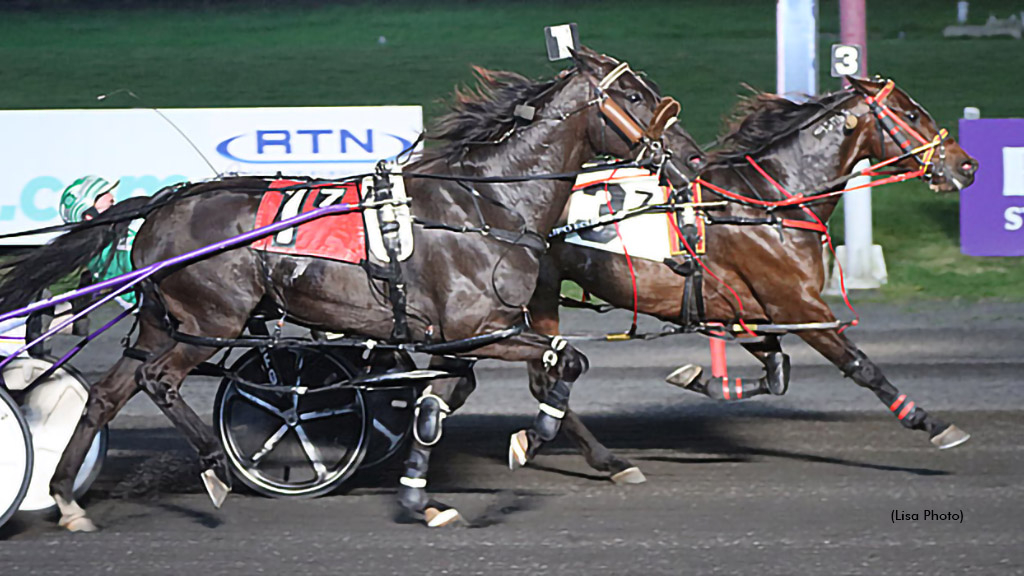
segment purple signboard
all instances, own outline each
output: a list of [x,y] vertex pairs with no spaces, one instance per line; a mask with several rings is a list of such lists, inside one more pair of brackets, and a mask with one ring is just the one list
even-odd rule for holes
[[963,148],[980,163],[974,184],[960,193],[961,252],[974,256],[1024,256],[1024,119],[979,119],[975,120],[959,120],[959,141]]

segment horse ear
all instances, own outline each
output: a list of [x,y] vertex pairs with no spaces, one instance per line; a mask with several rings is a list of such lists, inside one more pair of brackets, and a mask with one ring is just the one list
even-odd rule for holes
[[644,134],[650,139],[653,140],[659,140],[672,119],[677,117],[681,110],[681,106],[678,101],[671,97],[663,97],[659,102],[655,109],[653,116]]
[[875,83],[869,80],[847,75],[844,77],[846,81],[858,91],[866,95],[871,95],[877,92],[880,87]]

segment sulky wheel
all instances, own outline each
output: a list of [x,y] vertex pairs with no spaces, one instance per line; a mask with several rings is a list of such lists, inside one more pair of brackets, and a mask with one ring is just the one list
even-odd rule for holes
[[[327,388],[351,379],[356,373],[355,368],[342,357],[312,347],[297,346],[245,352],[230,368],[235,378],[230,376],[222,381],[214,403],[214,422],[234,474],[248,487],[263,495],[273,497],[312,497],[328,493],[340,485],[358,469],[365,455],[368,441],[366,410],[362,392],[354,388]],[[265,386],[280,386],[282,391],[268,390]],[[258,388],[245,383],[261,384]]]
[[0,452],[0,527],[17,511],[27,492],[31,478],[33,462],[33,457],[30,431],[17,405],[4,388],[0,386],[0,444],[3,448]]
[[[87,402],[89,385],[83,375],[66,363],[42,381],[35,381],[55,363],[52,358],[18,357],[4,368],[3,376],[7,386],[15,396],[25,420],[30,429],[33,443],[33,470],[29,489],[19,509],[23,511],[43,511],[55,509],[56,505],[50,494],[49,484],[58,463],[79,422]],[[96,435],[74,482],[75,498],[81,497],[92,485],[99,473],[106,456],[108,429],[104,426]]]

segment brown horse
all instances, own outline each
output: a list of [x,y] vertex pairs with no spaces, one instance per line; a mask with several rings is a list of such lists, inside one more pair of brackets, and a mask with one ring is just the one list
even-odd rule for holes
[[[829,219],[840,197],[836,194],[807,205],[810,213],[797,206],[775,210],[777,220],[801,220],[793,226],[749,225],[768,216],[759,202],[785,200],[780,188],[794,194],[843,189],[838,177],[849,174],[861,159],[903,158],[891,165],[905,172],[925,168],[923,178],[935,192],[957,191],[971,184],[978,164],[953,139],[940,132],[930,115],[904,92],[887,84],[851,79],[852,88],[799,103],[765,94],[749,99],[741,109],[748,114],[723,141],[723,146],[712,155],[700,179],[725,190],[742,193],[750,202],[730,198],[726,211],[710,213],[706,233],[706,266],[720,281],[703,276],[703,303],[708,321],[789,324],[832,323],[837,320],[821,295],[825,273],[822,256],[822,232],[812,229]],[[563,279],[573,280],[586,290],[618,308],[633,309],[634,294],[625,256],[556,240],[543,263],[538,288],[530,305],[535,328],[542,333],[558,334],[559,287]],[[924,430],[938,448],[953,447],[970,436],[933,416],[896,389],[870,359],[834,325],[830,328],[795,332],[861,387],[868,388],[909,429]],[[687,311],[683,300],[686,278],[663,263],[633,258],[638,311],[664,320],[693,327],[692,322],[682,320]],[[569,437],[580,446],[589,464],[623,482],[642,482],[644,476],[626,460],[614,455],[598,442],[577,416],[569,410],[564,420]],[[776,335],[767,335],[759,342],[744,343],[744,347],[764,363],[767,375],[742,392],[745,397],[769,390],[782,394],[788,380],[788,363]],[[550,385],[537,364],[531,365],[531,390],[540,398]],[[714,396],[705,382],[688,382],[700,374],[696,369],[685,377],[691,389]],[[922,141],[935,142],[932,152],[908,153]],[[710,186],[704,186],[704,200],[717,200]],[[742,311],[727,286],[733,288],[742,306]],[[884,133],[878,115],[886,120]]]
[[[177,394],[184,377],[217,349],[172,338],[171,331],[208,338],[235,338],[255,312],[266,311],[310,328],[414,344],[443,343],[493,335],[485,346],[452,350],[431,362],[460,376],[434,382],[419,399],[415,425],[417,432],[401,483],[400,502],[410,515],[435,527],[457,519],[457,511],[429,499],[426,491],[429,450],[440,439],[442,418],[461,405],[475,384],[471,368],[476,357],[543,363],[555,382],[531,434],[552,439],[560,424],[549,412],[565,407],[572,382],[586,370],[586,358],[562,340],[541,335],[526,326],[525,308],[534,290],[546,237],[562,212],[572,185],[572,174],[596,154],[636,157],[665,147],[698,165],[702,154],[681,128],[664,129],[678,111],[678,103],[662,96],[624,63],[585,49],[574,54],[575,66],[551,80],[532,82],[514,73],[480,71],[477,91],[457,92],[452,112],[440,119],[431,137],[438,143],[420,160],[405,167],[407,192],[411,202],[415,250],[401,265],[401,276],[383,280],[376,275],[382,264],[366,261],[356,264],[260,252],[247,247],[229,250],[173,271],[144,286],[136,348],[149,356],[145,361],[124,357],[91,390],[87,407],[52,479],[51,490],[62,511],[61,525],[76,531],[96,528],[73,499],[72,482],[95,435],[141,387],[198,450],[207,489],[218,507],[230,489],[227,463],[212,430]],[[261,178],[234,178],[186,187],[147,216],[134,242],[133,263],[138,268],[204,247],[253,229],[256,211],[268,183]],[[60,248],[76,239],[74,231],[46,249],[45,255],[72,258]],[[529,179],[509,185],[502,176],[570,173],[569,177]],[[323,465],[315,446],[302,442],[312,466]],[[673,172],[676,186],[684,186],[688,167],[684,163]],[[291,417],[288,432],[304,438],[302,421]],[[29,274],[35,264],[28,260],[12,275]],[[0,300],[7,309],[17,306],[0,287]],[[404,283],[403,307],[392,298]],[[396,312],[407,311],[401,327]]]

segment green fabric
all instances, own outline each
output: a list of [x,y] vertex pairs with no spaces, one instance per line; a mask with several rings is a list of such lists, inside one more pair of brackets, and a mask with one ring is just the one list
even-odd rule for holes
[[[97,282],[105,280],[131,272],[133,268],[131,257],[132,246],[137,232],[143,222],[142,218],[131,222],[125,236],[115,243],[110,244],[88,263],[88,268]],[[117,298],[123,306],[133,306],[136,302],[136,293],[132,291],[121,295]]]

